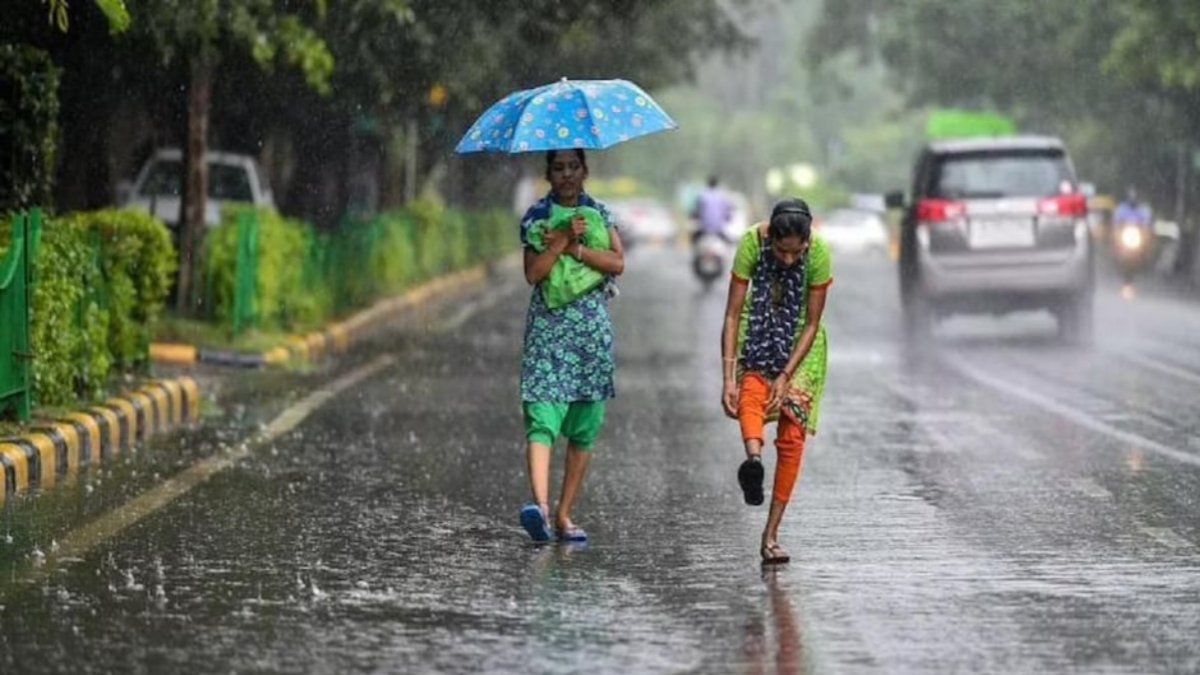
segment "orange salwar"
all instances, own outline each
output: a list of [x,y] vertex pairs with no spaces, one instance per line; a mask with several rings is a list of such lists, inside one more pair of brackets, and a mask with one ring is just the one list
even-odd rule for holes
[[[788,414],[778,414],[776,446],[778,459],[774,479],[773,500],[788,503],[799,475],[805,442],[805,430],[795,418]],[[767,415],[767,405],[770,395],[770,383],[758,373],[746,372],[741,379],[738,403],[738,419],[743,440],[752,440],[764,441],[764,431]]]

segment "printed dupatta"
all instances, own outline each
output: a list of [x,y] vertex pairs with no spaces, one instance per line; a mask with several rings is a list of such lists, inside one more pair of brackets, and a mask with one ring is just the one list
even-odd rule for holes
[[785,267],[771,251],[771,240],[769,236],[762,239],[759,257],[752,280],[752,295],[748,327],[741,360],[743,368],[774,379],[783,372],[794,345],[799,318],[807,298],[805,285],[807,260],[807,253],[791,267]]

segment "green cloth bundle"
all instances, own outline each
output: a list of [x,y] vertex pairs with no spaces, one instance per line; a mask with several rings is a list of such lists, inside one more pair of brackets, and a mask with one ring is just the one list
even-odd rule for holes
[[[541,284],[544,299],[548,308],[556,309],[571,302],[604,283],[606,275],[575,259],[573,255],[563,255],[558,258],[549,275]],[[582,239],[584,246],[594,249],[607,250],[611,249],[611,240],[605,219],[597,209],[590,207],[564,207],[553,203],[550,218],[531,223],[527,239],[536,252],[545,251],[544,236],[546,231],[554,229],[569,229],[572,218],[577,214],[584,217],[587,227]]]

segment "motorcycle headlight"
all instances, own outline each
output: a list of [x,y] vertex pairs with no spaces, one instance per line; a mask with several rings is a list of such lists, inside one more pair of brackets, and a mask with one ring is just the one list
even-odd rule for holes
[[1140,228],[1134,227],[1124,227],[1120,233],[1120,243],[1122,247],[1129,249],[1140,249],[1143,244],[1143,234]]

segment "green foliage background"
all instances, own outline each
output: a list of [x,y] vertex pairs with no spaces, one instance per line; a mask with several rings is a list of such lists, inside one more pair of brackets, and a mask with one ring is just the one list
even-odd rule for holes
[[[320,232],[307,222],[283,217],[273,210],[259,209],[256,303],[260,331],[306,331],[431,278],[495,259],[518,248],[511,215],[501,210],[467,211],[447,207],[435,200],[418,200],[407,208],[390,211],[370,219],[345,221],[333,232]],[[232,335],[237,273],[237,210],[227,211],[220,225],[210,232],[205,246],[207,301],[213,319]]]
[[0,91],[4,92],[0,100],[0,213],[50,203],[57,158],[60,71],[44,51],[25,45],[0,43]]

